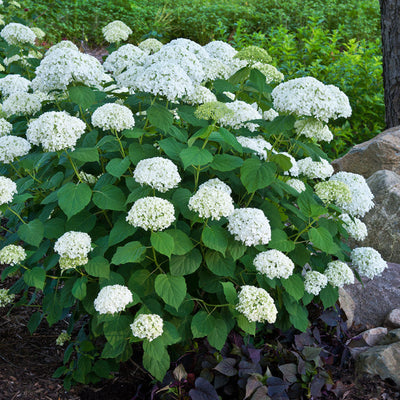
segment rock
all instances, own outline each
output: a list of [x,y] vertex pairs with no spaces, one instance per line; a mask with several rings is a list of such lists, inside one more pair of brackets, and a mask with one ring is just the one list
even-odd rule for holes
[[376,344],[386,336],[388,332],[387,328],[383,327],[378,327],[370,329],[369,329],[361,333],[360,335],[365,342],[368,346],[373,346]]
[[378,375],[383,379],[390,379],[398,386],[400,386],[400,341],[389,345],[382,345],[373,347],[359,354],[359,355],[356,361],[356,370],[358,374]]
[[380,340],[378,344],[380,345],[384,345],[391,344],[396,342],[400,342],[400,329],[393,329],[395,330],[391,330],[382,340]]
[[360,330],[378,326],[382,326],[388,313],[400,305],[400,265],[396,264],[388,263],[388,267],[380,276],[376,276],[374,279],[362,278],[364,286],[358,281],[352,285],[346,285],[345,289],[355,303],[354,319],[354,323]]
[[372,247],[378,251],[386,261],[400,263],[400,176],[391,171],[382,170],[374,173],[367,181],[370,188],[375,197],[374,199],[375,207],[366,214],[362,221],[367,225],[368,232],[368,237],[358,245]]
[[400,126],[385,130],[385,131],[366,142],[356,145],[344,156],[332,162],[332,164],[336,172],[341,171],[345,171],[360,174],[367,178],[377,171],[382,170],[389,170],[394,172],[400,174],[399,151],[400,153]]
[[387,315],[385,322],[385,325],[391,327],[396,328],[400,328],[400,308],[397,308],[393,310]]
[[347,329],[351,327],[354,321],[354,314],[356,307],[356,305],[354,301],[348,292],[343,288],[339,288],[339,301],[340,307],[343,311],[345,314],[347,318],[346,325],[347,323]]

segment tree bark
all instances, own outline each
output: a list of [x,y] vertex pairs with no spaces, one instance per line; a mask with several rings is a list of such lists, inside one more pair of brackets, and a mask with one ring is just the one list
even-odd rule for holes
[[383,61],[384,102],[385,104],[385,118],[386,128],[389,128],[400,125],[400,0],[380,0],[381,20],[382,45]]

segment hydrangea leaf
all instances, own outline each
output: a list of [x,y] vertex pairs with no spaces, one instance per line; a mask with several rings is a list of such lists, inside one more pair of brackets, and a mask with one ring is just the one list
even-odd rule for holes
[[161,360],[153,359],[148,353],[144,352],[143,359],[143,367],[153,375],[157,380],[162,381],[165,375],[170,367],[170,358],[168,353],[166,349]]
[[171,236],[166,232],[152,232],[151,235],[150,240],[151,244],[154,248],[158,252],[167,256],[170,257],[173,252],[174,248],[174,240],[172,236]]
[[255,335],[256,329],[256,322],[250,322],[244,315],[240,314],[236,317],[237,319],[238,325],[240,329],[241,329],[245,332],[251,335]]
[[44,235],[44,225],[39,219],[35,219],[26,224],[20,225],[18,231],[18,235],[21,240],[34,246],[38,247],[42,240]]
[[184,255],[191,251],[192,250],[194,246],[191,240],[188,235],[181,230],[177,229],[170,229],[165,232],[172,237],[174,241],[174,247],[172,253],[172,254],[177,255]]
[[98,149],[94,147],[92,148],[79,148],[74,151],[68,154],[72,157],[71,158],[84,162],[98,162],[99,160],[99,156]]
[[186,295],[187,290],[185,278],[180,276],[173,276],[169,274],[159,274],[155,280],[155,290],[158,295],[163,299],[165,303],[177,309],[183,301]]
[[119,265],[129,263],[137,263],[141,262],[144,258],[146,252],[146,248],[141,243],[137,241],[133,241],[128,243],[123,246],[117,248],[117,250],[112,259],[111,263],[115,265]]
[[231,257],[226,257],[222,256],[220,252],[210,250],[206,252],[205,259],[208,268],[216,275],[221,276],[227,276],[234,277],[235,275],[236,264]]
[[200,267],[202,260],[202,255],[198,249],[194,249],[189,252],[183,255],[172,255],[170,262],[170,270],[171,274],[177,276],[188,275],[196,271]]
[[46,276],[46,272],[40,267],[35,267],[30,270],[26,270],[23,276],[24,280],[28,286],[32,286],[37,288],[43,290],[45,282]]
[[193,338],[197,338],[207,336],[212,330],[215,325],[215,318],[210,314],[204,311],[198,311],[194,316],[191,323],[191,327]]
[[258,159],[254,158],[248,158],[244,163],[241,168],[241,174],[240,178],[243,184],[249,193],[252,193],[259,189],[265,188],[274,181],[275,177],[275,171],[276,169],[275,164],[262,162]]
[[76,280],[72,288],[72,295],[79,300],[83,300],[86,296],[87,290],[86,291],[87,287],[88,278],[85,276]]
[[63,212],[67,215],[68,219],[79,212],[84,209],[89,202],[92,196],[92,192],[89,186],[85,183],[76,184],[69,182],[60,188],[57,193],[58,203]]
[[322,302],[325,309],[334,306],[338,299],[339,298],[338,289],[329,284],[324,288],[320,290],[319,296]]
[[72,101],[80,106],[84,109],[86,109],[92,105],[96,103],[96,96],[93,89],[90,88],[85,86],[73,86],[68,89],[69,94],[69,97]]
[[224,345],[226,341],[228,334],[227,326],[226,325],[223,319],[219,318],[214,318],[214,322],[213,326],[211,330],[207,335],[207,339],[210,345],[214,347],[218,350],[220,351]]
[[93,201],[96,206],[103,210],[108,210],[123,211],[127,210],[125,204],[126,200],[125,196],[121,189],[115,186],[111,185],[107,185],[103,187],[102,186],[101,190],[95,192],[93,196]]
[[147,109],[147,117],[152,125],[164,131],[164,132],[168,132],[172,125],[173,121],[173,116],[171,112],[166,108],[157,104],[153,104],[150,108]]
[[296,274],[295,274],[286,279],[281,279],[281,282],[286,291],[297,301],[301,299],[303,297],[304,293],[304,282],[300,275]]
[[203,229],[202,236],[202,240],[204,245],[210,249],[218,251],[224,255],[228,245],[228,240],[229,236],[226,230],[219,226],[207,226]]
[[109,162],[106,166],[106,171],[112,175],[118,178],[120,178],[125,172],[129,167],[130,163],[130,161],[129,157],[125,157],[124,159],[116,158],[111,159]]
[[289,252],[295,249],[295,244],[293,241],[289,240],[287,235],[283,230],[279,229],[272,229],[271,234],[271,239],[268,245],[269,248],[279,250],[283,252]]
[[132,321],[128,316],[122,315],[116,315],[111,321],[106,321],[103,326],[104,334],[107,340],[113,347],[118,346],[123,342],[127,341],[127,340],[131,334],[130,324]]
[[199,147],[194,146],[185,149],[180,152],[180,157],[183,163],[184,169],[188,169],[186,168],[191,165],[197,166],[201,166],[213,162],[213,156],[208,150],[199,148]]
[[236,168],[240,168],[243,164],[243,159],[239,157],[227,154],[218,154],[214,156],[214,160],[213,161],[210,165],[210,167],[218,171],[220,171],[225,172],[235,170]]
[[311,228],[308,233],[309,239],[313,245],[314,246],[319,249],[329,254],[333,251],[335,251],[334,244],[332,237],[329,231],[322,227],[317,227],[319,228]]
[[92,276],[99,277],[109,278],[110,274],[110,266],[108,260],[103,257],[99,256],[92,259],[91,258],[88,262],[84,267],[87,273]]

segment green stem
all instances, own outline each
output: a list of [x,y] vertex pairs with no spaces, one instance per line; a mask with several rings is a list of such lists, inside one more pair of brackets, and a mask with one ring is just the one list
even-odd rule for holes
[[122,158],[125,158],[126,155],[121,141],[116,130],[112,130],[112,131],[116,138],[118,142],[120,147],[120,151]]
[[26,223],[21,217],[18,213],[13,210],[8,206],[7,205],[7,209],[13,213],[13,214],[17,216],[20,221],[24,224],[26,224]]
[[83,181],[79,174],[79,173],[72,159],[66,150],[65,149],[65,154],[66,154],[69,161],[71,165],[72,166],[75,173],[80,182],[83,183]]

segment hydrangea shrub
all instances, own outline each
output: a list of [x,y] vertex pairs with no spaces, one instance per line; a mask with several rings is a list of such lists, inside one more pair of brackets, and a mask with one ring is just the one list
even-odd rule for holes
[[[386,264],[375,250],[361,247],[352,251],[343,240],[350,236],[363,239],[367,232],[360,219],[373,205],[371,192],[361,176],[345,173],[334,174],[320,141],[330,141],[329,120],[352,114],[346,95],[334,87],[307,77],[283,81],[266,50],[250,47],[238,52],[225,42],[213,42],[203,47],[187,39],[178,39],[164,45],[154,40],[116,49],[102,65],[67,42],[52,46],[34,68],[16,59],[20,74],[11,74],[11,66],[0,80],[3,105],[15,93],[26,93],[12,98],[19,106],[2,120],[0,200],[5,233],[0,251],[0,261],[7,264],[1,279],[16,273],[20,279],[2,295],[4,305],[18,295],[20,305],[34,300],[32,289],[43,294],[42,308],[32,315],[27,328],[33,333],[43,318],[51,325],[65,319],[70,326],[57,344],[67,343],[63,364],[54,376],[64,376],[67,388],[74,382],[91,383],[107,377],[132,356],[134,342],[143,343],[143,367],[161,381],[170,365],[169,349],[206,337],[212,347],[221,350],[231,329],[249,335],[271,328],[306,330],[309,324],[307,306],[312,300],[332,307],[338,298],[338,287],[354,281],[354,273],[371,277],[384,271]],[[122,41],[129,32],[118,24],[104,30],[110,41]],[[23,57],[31,50],[25,41],[11,42]],[[14,27],[8,27],[0,37],[19,39]],[[40,102],[40,107],[27,106],[28,94]]]

